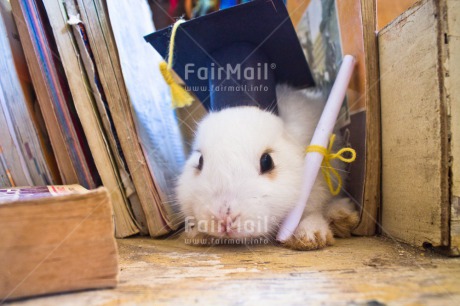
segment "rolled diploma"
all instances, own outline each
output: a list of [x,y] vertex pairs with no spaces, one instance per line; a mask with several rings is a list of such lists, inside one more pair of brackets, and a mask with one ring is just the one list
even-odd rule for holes
[[[329,139],[332,133],[351,78],[355,62],[354,56],[349,55],[345,55],[341,66],[319,121],[311,141],[311,145],[317,145],[328,148]],[[276,239],[281,242],[285,241],[293,234],[299,223],[308,200],[310,194],[322,163],[323,157],[320,153],[314,152],[308,152],[305,157],[303,183],[301,193],[298,201],[295,207],[286,218],[281,225]]]

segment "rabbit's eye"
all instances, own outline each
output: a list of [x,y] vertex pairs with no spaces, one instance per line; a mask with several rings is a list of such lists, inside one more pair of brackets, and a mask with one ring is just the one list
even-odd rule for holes
[[263,174],[270,171],[274,168],[274,165],[273,160],[269,153],[263,153],[260,159],[260,173]]
[[200,155],[199,161],[197,166],[196,167],[197,169],[201,171],[203,166],[203,157],[204,156]]

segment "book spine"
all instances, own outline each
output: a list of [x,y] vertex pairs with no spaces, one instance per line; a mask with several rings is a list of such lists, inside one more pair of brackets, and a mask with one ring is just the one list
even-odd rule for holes
[[46,80],[57,120],[58,120],[62,135],[65,135],[65,141],[66,149],[69,155],[78,178],[78,182],[86,188],[93,188],[97,187],[96,181],[87,161],[88,157],[82,149],[82,140],[75,129],[76,120],[72,116],[69,110],[68,99],[63,91],[59,74],[53,58],[57,55],[51,52],[50,46],[36,2],[33,0],[19,0],[24,16],[25,21],[30,32],[32,40],[41,68],[43,76]]
[[8,129],[15,146],[21,159],[22,167],[26,173],[28,185],[35,184],[40,185],[49,184],[53,181],[42,149],[40,143],[39,135],[34,123],[31,113],[34,107],[27,102],[25,91],[30,90],[30,79],[27,69],[21,43],[17,38],[18,34],[13,19],[10,6],[8,2],[0,2],[1,17],[0,24],[0,53],[4,55],[0,59],[0,74],[2,77],[0,80],[0,89],[1,93],[0,102],[0,106],[3,111]]

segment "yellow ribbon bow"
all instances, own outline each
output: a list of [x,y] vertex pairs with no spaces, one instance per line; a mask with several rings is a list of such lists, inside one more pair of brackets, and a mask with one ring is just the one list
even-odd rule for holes
[[172,72],[173,58],[174,54],[175,38],[178,27],[182,23],[186,21],[182,19],[178,19],[173,26],[170,40],[168,58],[168,62],[160,61],[160,70],[166,83],[170,86],[171,91],[172,107],[175,108],[179,108],[191,105],[194,99],[183,87],[176,83],[173,77]]
[[[331,164],[331,160],[335,159],[339,159],[343,162],[348,163],[355,161],[356,157],[356,151],[351,148],[341,148],[337,153],[332,153],[332,149],[335,139],[336,135],[332,133],[330,140],[328,148],[323,147],[318,145],[311,145],[306,148],[306,153],[312,152],[316,152],[321,154],[325,158],[323,158],[321,170],[332,195],[336,196],[340,192],[342,185],[342,180],[340,175],[335,168],[333,168]],[[331,176],[335,176],[337,180],[337,187],[334,189],[332,181]],[[346,152],[352,153],[350,159],[342,156]]]

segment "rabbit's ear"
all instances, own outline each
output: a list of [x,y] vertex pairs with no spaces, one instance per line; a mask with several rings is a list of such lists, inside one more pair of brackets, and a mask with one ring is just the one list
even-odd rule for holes
[[279,114],[285,125],[285,128],[287,132],[295,141],[304,146],[309,144],[319,120],[326,101],[320,91],[315,89],[311,90],[296,90],[286,85],[279,85],[277,88],[277,97]]

